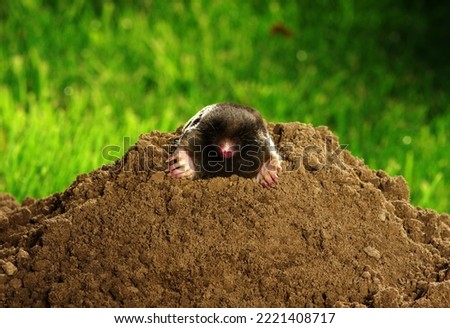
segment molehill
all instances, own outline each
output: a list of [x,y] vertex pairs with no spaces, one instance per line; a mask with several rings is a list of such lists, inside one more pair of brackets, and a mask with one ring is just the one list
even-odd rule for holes
[[390,177],[385,172],[370,170],[362,161],[339,147],[337,138],[325,127],[314,127],[298,123],[269,124],[274,139],[284,160],[284,170],[276,189],[263,189],[252,180],[235,176],[192,181],[172,179],[164,173],[167,148],[176,134],[155,132],[143,135],[120,160],[79,177],[66,191],[39,200],[27,199],[21,204],[7,194],[0,195],[0,306],[5,307],[450,307],[450,216],[410,205],[408,186],[402,177]]

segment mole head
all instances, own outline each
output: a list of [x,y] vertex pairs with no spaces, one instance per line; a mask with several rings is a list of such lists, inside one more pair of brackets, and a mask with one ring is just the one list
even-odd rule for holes
[[227,159],[233,157],[238,150],[238,147],[235,142],[228,138],[223,138],[218,142],[219,154],[222,158]]

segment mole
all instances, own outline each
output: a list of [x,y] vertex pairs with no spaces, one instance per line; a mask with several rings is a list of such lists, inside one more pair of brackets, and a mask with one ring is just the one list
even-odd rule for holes
[[258,111],[252,108],[232,103],[219,103],[204,107],[199,111],[184,125],[180,135],[175,142],[177,148],[167,159],[168,167],[165,171],[175,178],[186,178],[193,179],[198,178],[227,177],[234,174],[248,178],[256,177],[256,181],[265,188],[276,186],[278,175],[282,170],[281,158],[277,152],[275,145],[268,131],[266,123]]

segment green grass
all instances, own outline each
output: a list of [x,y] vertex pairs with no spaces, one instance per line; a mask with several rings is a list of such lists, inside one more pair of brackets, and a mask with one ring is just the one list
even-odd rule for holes
[[[108,145],[122,145],[124,136],[134,142],[140,134],[153,130],[170,131],[182,124],[199,109],[210,103],[232,101],[258,108],[269,121],[297,121],[329,126],[353,154],[363,158],[371,168],[384,170],[393,175],[404,175],[409,184],[414,205],[450,212],[447,187],[450,181],[449,142],[450,104],[446,60],[447,49],[429,35],[439,36],[439,25],[444,31],[449,25],[429,23],[446,22],[439,4],[428,6],[422,1],[401,2],[344,0],[338,1],[137,1],[132,5],[125,1],[110,2],[6,0],[0,6],[0,190],[9,192],[21,199],[27,196],[40,197],[64,190],[80,172],[87,172],[108,161],[102,157],[102,149]],[[283,24],[289,33],[272,33],[274,24]]]

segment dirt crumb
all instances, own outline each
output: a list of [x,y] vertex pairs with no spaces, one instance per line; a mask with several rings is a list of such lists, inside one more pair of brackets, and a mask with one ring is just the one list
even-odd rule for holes
[[9,262],[3,262],[3,264],[1,266],[4,272],[7,276],[11,276],[15,274],[17,272],[17,268],[13,263]]
[[142,135],[120,160],[78,177],[66,191],[39,200],[28,199],[21,205],[10,195],[0,194],[0,307],[450,307],[450,215],[414,207],[409,202],[409,189],[403,177],[390,177],[385,172],[371,170],[362,161],[340,147],[338,139],[327,128],[295,123],[269,125],[274,140],[284,160],[282,173],[277,188],[263,189],[253,180],[236,176],[203,180],[175,180],[164,174],[167,151],[176,134],[155,132]]

